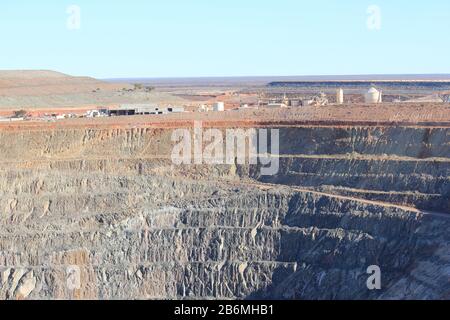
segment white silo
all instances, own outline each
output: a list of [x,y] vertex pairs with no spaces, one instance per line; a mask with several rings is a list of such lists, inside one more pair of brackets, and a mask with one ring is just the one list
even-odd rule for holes
[[375,104],[382,103],[382,91],[377,90],[375,87],[371,87],[365,96],[365,101],[366,103]]
[[213,110],[217,112],[221,112],[225,111],[225,106],[224,102],[217,102],[213,104]]
[[342,88],[341,88],[337,90],[336,103],[340,105],[342,105],[344,102],[344,92]]

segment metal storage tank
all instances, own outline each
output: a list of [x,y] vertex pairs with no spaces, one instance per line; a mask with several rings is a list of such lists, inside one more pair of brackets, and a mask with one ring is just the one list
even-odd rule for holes
[[337,94],[336,98],[337,104],[342,105],[344,102],[344,92],[342,88],[341,88],[337,90]]
[[224,102],[218,102],[213,104],[213,110],[217,112],[221,112],[225,111],[225,106]]
[[375,104],[382,103],[382,91],[377,90],[375,87],[371,87],[365,96],[365,101],[366,103]]

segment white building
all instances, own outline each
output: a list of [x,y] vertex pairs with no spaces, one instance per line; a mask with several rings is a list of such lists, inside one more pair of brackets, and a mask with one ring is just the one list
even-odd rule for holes
[[185,108],[183,107],[171,107],[167,108],[168,112],[171,113],[181,113],[185,112]]
[[369,91],[365,94],[365,102],[371,104],[377,104],[382,103],[382,91],[377,90],[375,87],[371,87]]
[[220,112],[226,111],[225,110],[225,106],[224,102],[217,102],[213,104],[213,111]]
[[118,116],[141,115],[165,115],[171,113],[181,113],[185,112],[185,108],[180,106],[171,107],[159,107],[158,105],[144,104],[125,104],[115,108],[109,109],[108,114],[114,116]]
[[[90,110],[86,112],[86,117],[91,118],[97,117],[106,116],[106,114],[102,114],[100,110]],[[66,118],[63,116],[58,116],[57,114],[56,119],[59,120]]]
[[341,88],[337,90],[336,103],[340,105],[342,105],[344,102],[344,92],[342,88]]

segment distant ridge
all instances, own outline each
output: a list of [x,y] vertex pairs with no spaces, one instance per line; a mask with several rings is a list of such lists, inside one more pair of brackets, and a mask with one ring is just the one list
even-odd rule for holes
[[5,96],[49,95],[54,94],[66,94],[87,92],[91,92],[99,88],[106,90],[115,90],[118,88],[117,84],[113,84],[109,83],[89,77],[76,77],[53,71],[47,70],[12,70],[0,71],[0,95]]
[[67,78],[71,76],[59,72],[48,70],[0,70],[0,79],[27,79],[50,78]]
[[109,83],[89,77],[77,77],[49,70],[0,70],[0,108],[13,108],[17,107],[24,108],[35,106],[49,107],[58,106],[69,106],[81,104],[88,104],[102,100],[104,96],[108,97],[113,95],[120,90],[128,86],[126,84],[114,83]]
[[261,85],[266,85],[275,82],[345,82],[349,81],[353,82],[357,81],[366,82],[376,81],[374,82],[399,82],[403,81],[412,82],[417,81],[426,82],[430,81],[435,82],[450,82],[450,74],[407,74],[387,75],[377,74],[375,75],[323,75],[301,76],[254,76],[232,77],[190,77],[168,78],[123,78],[103,79],[106,81],[116,83],[116,82],[125,83],[143,83],[158,86],[197,85],[197,86],[208,85],[240,85],[244,84]]

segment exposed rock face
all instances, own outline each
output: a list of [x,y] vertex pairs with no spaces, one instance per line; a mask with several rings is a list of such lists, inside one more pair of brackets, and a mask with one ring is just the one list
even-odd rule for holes
[[[219,165],[174,166],[169,158],[172,149],[171,130],[143,128],[129,129],[77,129],[37,131],[0,131],[0,150],[2,154],[0,173],[0,299],[138,299],[159,298],[182,299],[210,298],[355,299],[397,298],[404,299],[450,299],[450,247],[449,172],[450,146],[448,129],[430,128],[336,128],[303,127],[281,129],[280,173],[273,177],[261,177],[256,167]],[[367,267],[378,265],[382,273],[382,290],[367,290]],[[368,200],[391,202],[396,205]],[[429,213],[419,209],[439,212]]]
[[366,128],[356,127],[345,127],[343,128],[296,128],[282,129],[280,133],[281,149],[280,172],[277,176],[259,177],[257,169],[252,172],[252,176],[264,182],[293,185],[321,190],[329,193],[338,194],[411,206],[426,210],[450,213],[450,143],[449,130],[442,128],[372,127]]

